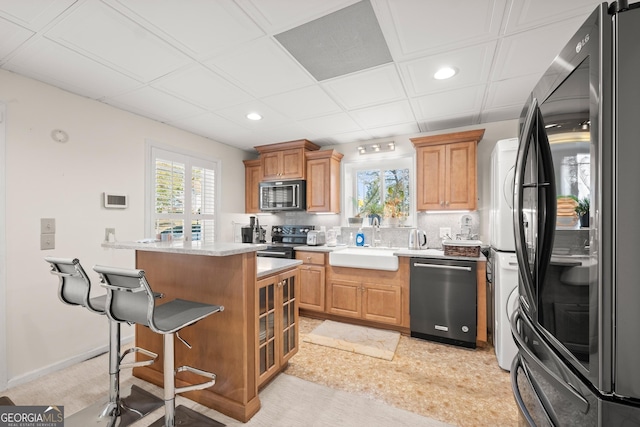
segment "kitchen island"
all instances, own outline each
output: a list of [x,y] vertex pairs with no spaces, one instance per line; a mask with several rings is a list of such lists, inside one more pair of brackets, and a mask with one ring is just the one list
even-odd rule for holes
[[[179,298],[224,306],[224,310],[180,331],[180,337],[192,345],[192,350],[177,341],[175,348],[176,366],[187,365],[215,373],[217,377],[216,384],[210,388],[184,393],[184,396],[243,422],[247,422],[260,408],[258,393],[258,325],[257,278],[276,274],[287,269],[295,269],[300,262],[295,260],[282,260],[278,262],[256,258],[256,251],[267,247],[260,244],[181,242],[117,242],[102,244],[105,248],[135,250],[135,267],[144,270],[153,290],[164,294],[164,300],[168,301]],[[163,382],[162,361],[162,336],[151,332],[147,327],[136,325],[135,345],[159,354],[158,360],[153,365],[133,369],[135,376],[160,386]],[[181,387],[199,383],[202,379],[188,372],[179,374],[176,380],[176,386]]]

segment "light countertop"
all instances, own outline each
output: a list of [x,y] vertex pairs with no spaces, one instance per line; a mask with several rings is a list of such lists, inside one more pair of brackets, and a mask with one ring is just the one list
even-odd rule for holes
[[263,250],[267,248],[266,244],[225,243],[204,243],[200,241],[190,241],[186,242],[182,241],[162,242],[153,241],[149,242],[131,241],[123,242],[106,242],[102,243],[102,247],[116,249],[131,249],[135,250],[199,255],[216,256],[228,256]]
[[287,270],[291,268],[302,264],[302,261],[293,259],[278,258],[266,257],[257,257],[257,278],[263,278],[282,271]]
[[[412,250],[404,248],[390,248],[380,247],[380,249],[390,249],[394,251],[393,255],[404,257],[433,258],[462,260],[471,261],[486,261],[486,257],[482,254],[478,257],[445,256],[443,250],[434,249]],[[342,250],[349,247],[346,245],[339,245],[331,247],[326,245],[320,246],[297,246],[293,249],[297,251],[319,252],[323,252],[327,253]],[[366,246],[366,248],[371,248],[370,246]]]

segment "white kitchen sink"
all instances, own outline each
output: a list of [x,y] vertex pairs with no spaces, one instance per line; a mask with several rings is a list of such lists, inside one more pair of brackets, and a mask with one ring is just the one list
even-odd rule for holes
[[329,256],[329,264],[333,266],[357,268],[393,271],[398,271],[398,257],[394,255],[397,249],[385,248],[359,248],[348,248],[331,252]]

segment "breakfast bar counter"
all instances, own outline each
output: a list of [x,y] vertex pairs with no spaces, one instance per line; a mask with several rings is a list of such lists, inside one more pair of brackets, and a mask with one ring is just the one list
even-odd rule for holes
[[[257,323],[256,281],[258,274],[256,251],[267,247],[259,244],[182,242],[116,242],[102,244],[106,248],[135,250],[135,267],[144,270],[153,290],[164,294],[164,300],[169,301],[177,298],[224,306],[224,311],[212,315],[181,331],[180,336],[194,348],[190,349],[177,340],[175,347],[176,365],[187,365],[217,374],[216,384],[207,389],[188,392],[184,396],[243,422],[247,422],[260,408],[258,389],[257,345],[256,341]],[[162,361],[162,336],[150,331],[147,327],[136,325],[135,345],[159,354],[158,360],[153,365],[133,369],[135,376],[160,386],[163,382]],[[179,374],[176,379],[176,386],[181,387],[199,383],[202,379],[188,372]]]

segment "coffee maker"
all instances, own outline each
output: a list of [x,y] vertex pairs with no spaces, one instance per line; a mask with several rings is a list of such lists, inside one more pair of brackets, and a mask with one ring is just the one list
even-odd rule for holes
[[250,225],[241,228],[242,243],[266,243],[266,230],[259,225],[259,222],[256,217],[252,216],[250,218]]

